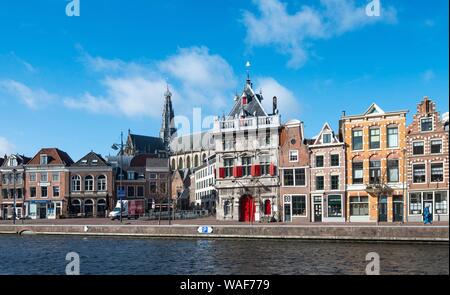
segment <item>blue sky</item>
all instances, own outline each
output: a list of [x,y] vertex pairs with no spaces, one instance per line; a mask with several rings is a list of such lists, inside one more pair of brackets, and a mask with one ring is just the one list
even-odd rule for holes
[[448,0],[423,1],[382,0],[381,17],[368,17],[363,11],[369,0],[291,0],[217,1],[133,0],[80,0],[81,16],[68,18],[65,13],[66,0],[1,0],[0,16],[0,153],[16,152],[32,156],[42,147],[58,147],[66,151],[76,160],[91,150],[104,154],[110,153],[111,143],[119,141],[120,131],[158,136],[163,96],[167,80],[173,93],[175,114],[192,117],[192,107],[201,107],[203,115],[219,115],[230,110],[234,94],[242,90],[246,75],[245,62],[251,61],[251,75],[256,91],[261,89],[268,106],[273,95],[278,95],[283,122],[294,117],[304,121],[307,136],[315,136],[327,120],[336,129],[342,109],[349,114],[363,113],[373,101],[387,111],[407,109],[414,113],[416,105],[424,95],[436,101],[441,112],[448,111],[449,75]]

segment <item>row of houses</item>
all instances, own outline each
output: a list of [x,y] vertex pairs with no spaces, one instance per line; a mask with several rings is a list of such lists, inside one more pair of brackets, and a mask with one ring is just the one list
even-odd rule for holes
[[[449,163],[448,158],[448,113],[441,116],[437,110],[435,103],[426,97],[419,103],[411,123],[407,124],[407,110],[385,111],[374,103],[361,114],[351,115],[342,112],[337,131],[333,130],[330,124],[326,123],[314,138],[306,138],[303,121],[291,120],[283,124],[277,108],[277,97],[272,98],[273,110],[269,113],[263,108],[263,94],[254,92],[252,82],[248,78],[241,96],[237,95],[232,109],[228,116],[217,117],[213,130],[188,136],[176,137],[171,142],[171,168],[175,171],[182,169],[192,171],[191,190],[195,192],[190,200],[201,207],[213,207],[218,220],[232,220],[246,222],[282,221],[287,222],[397,222],[422,221],[424,210],[427,206],[435,220],[448,220]],[[215,171],[205,178],[204,171]]]
[[144,199],[147,211],[154,209],[155,205],[166,200],[170,192],[171,174],[168,164],[168,158],[159,156],[155,154],[141,154],[134,156],[123,155],[104,158],[96,153],[90,152],[75,163],[66,152],[54,148],[43,148],[32,158],[16,154],[6,156],[0,160],[0,219],[12,219],[16,208],[16,218],[47,219],[82,217],[106,217],[108,211],[112,210],[116,204],[118,191],[124,191],[126,200]]

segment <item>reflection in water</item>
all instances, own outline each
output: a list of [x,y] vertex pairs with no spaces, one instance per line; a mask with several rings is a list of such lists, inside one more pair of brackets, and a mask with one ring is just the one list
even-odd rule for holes
[[381,274],[449,274],[449,247],[445,245],[369,244],[371,243],[335,243],[268,240],[185,240],[116,238],[27,236],[0,236],[0,274],[64,274],[66,264],[65,257],[68,252],[77,252],[80,256],[82,274],[221,274],[225,275],[236,274],[250,275],[258,274],[364,274],[367,263],[365,259],[367,252],[377,252],[381,258]]

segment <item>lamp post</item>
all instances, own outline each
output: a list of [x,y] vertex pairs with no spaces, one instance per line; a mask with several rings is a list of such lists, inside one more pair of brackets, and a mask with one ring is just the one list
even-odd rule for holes
[[16,224],[16,176],[17,170],[15,169],[12,170],[13,174],[13,224]]
[[124,147],[123,138],[123,132],[121,132],[121,143],[119,144],[113,144],[111,148],[114,150],[119,150],[119,167],[120,171],[119,182],[119,188],[118,193],[120,201],[120,223],[124,222],[123,221],[123,194],[124,192],[122,184],[123,180],[123,151]]

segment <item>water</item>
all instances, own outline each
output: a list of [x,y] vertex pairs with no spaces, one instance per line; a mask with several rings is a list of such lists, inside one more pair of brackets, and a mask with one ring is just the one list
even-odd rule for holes
[[80,256],[81,266],[81,274],[125,274],[198,275],[220,274],[224,275],[239,274],[243,275],[304,274],[364,274],[367,263],[365,259],[367,252],[377,252],[381,259],[381,274],[449,274],[449,245],[428,245],[312,242],[269,240],[183,240],[119,238],[105,238],[61,236],[28,236],[0,235],[0,274],[64,274],[66,265],[65,257],[68,252],[77,252]]

